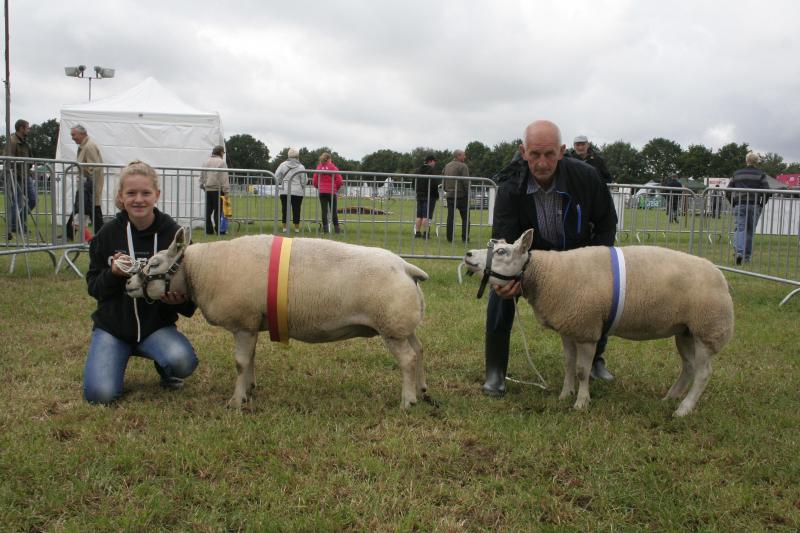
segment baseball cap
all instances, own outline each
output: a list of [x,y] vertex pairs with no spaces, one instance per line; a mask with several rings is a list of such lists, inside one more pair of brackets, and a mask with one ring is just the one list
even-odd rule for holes
[[588,138],[584,135],[579,135],[575,137],[573,143],[588,143]]

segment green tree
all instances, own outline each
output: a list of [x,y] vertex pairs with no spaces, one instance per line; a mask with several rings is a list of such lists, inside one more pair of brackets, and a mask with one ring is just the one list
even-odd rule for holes
[[367,172],[377,172],[394,173],[403,172],[403,170],[407,170],[410,163],[410,158],[399,152],[388,149],[382,149],[362,157],[361,168]]
[[226,148],[228,163],[229,167],[236,168],[265,170],[269,168],[269,150],[265,144],[259,140],[248,134],[240,134],[230,137],[226,142]]
[[785,172],[788,165],[784,161],[782,156],[772,152],[769,152],[762,156],[759,167],[769,175],[774,177]]
[[788,164],[784,170],[784,173],[789,173],[791,174],[800,173],[800,162],[793,162],[795,163]]
[[689,177],[699,178],[711,175],[711,163],[713,155],[710,149],[702,145],[690,145],[686,151],[682,152],[679,162],[679,171],[681,175]]
[[492,157],[492,150],[486,145],[478,141],[468,143],[465,149],[466,161],[469,167],[471,175],[485,177],[492,174],[497,170],[493,168]]
[[59,132],[59,122],[54,118],[40,124],[32,125],[28,137],[29,144],[31,145],[33,156],[39,158],[55,159]]
[[644,170],[644,160],[638,150],[629,143],[620,140],[612,143],[603,145],[602,150],[602,155],[606,163],[607,167],[615,182],[620,183],[629,183],[634,184],[643,183],[647,181]]
[[721,147],[713,156],[711,164],[711,169],[714,176],[719,177],[731,177],[736,170],[745,166],[745,158],[749,148],[747,142],[740,145],[734,143],[730,143]]
[[641,152],[644,162],[644,169],[646,177],[660,182],[665,178],[677,173],[682,150],[679,144],[665,138],[653,138],[642,148]]

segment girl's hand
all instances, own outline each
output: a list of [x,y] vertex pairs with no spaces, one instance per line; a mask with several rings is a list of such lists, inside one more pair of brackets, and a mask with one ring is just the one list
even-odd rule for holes
[[162,295],[161,300],[163,302],[170,305],[178,305],[187,302],[186,294],[175,292],[171,292],[166,292]]

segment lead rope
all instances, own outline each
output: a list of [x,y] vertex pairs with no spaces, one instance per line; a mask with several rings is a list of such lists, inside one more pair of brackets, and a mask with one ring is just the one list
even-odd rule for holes
[[545,380],[534,364],[531,358],[524,329],[519,319],[519,310],[517,304],[517,300],[515,297],[514,301],[515,311],[517,315],[517,320],[515,320],[517,327],[522,338],[525,354],[528,362],[538,378],[537,382],[516,379],[506,375],[506,380],[511,382],[539,387],[543,390],[547,390],[548,386]]
[[[539,387],[543,390],[548,389],[548,384],[532,361],[524,329],[519,320],[515,320],[518,329],[523,341],[526,358],[530,366],[533,370],[538,378],[537,382],[516,379],[506,375],[506,380],[515,383]],[[462,269],[466,264],[462,261],[457,268],[457,273],[459,284],[463,284]],[[518,317],[519,315],[519,310],[517,304],[517,298],[514,299],[515,312]],[[478,291],[482,296],[483,287]]]
[[[115,262],[123,264],[118,264],[121,270],[127,274],[133,273],[141,268],[138,262],[135,258],[135,251],[133,245],[131,226],[129,221],[126,228],[129,256],[122,256]],[[134,311],[137,328],[137,344],[141,339],[141,328],[140,319],[138,313],[138,304],[137,299],[133,299]],[[157,243],[158,237],[157,233],[154,233],[154,245],[153,254],[157,254]]]

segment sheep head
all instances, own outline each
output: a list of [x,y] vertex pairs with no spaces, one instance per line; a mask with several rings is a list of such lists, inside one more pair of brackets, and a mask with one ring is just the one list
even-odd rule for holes
[[132,275],[126,282],[126,293],[133,298],[144,298],[148,300],[159,300],[169,289],[170,281],[180,266],[186,245],[186,231],[184,227],[179,227],[172,242],[168,248],[154,254],[140,270]]
[[515,279],[519,279],[529,260],[529,251],[533,241],[533,229],[528,229],[511,245],[504,240],[490,240],[486,249],[473,249],[466,252],[463,262],[470,274],[482,273],[483,277],[478,295],[479,299],[487,282],[493,285],[503,286]]

